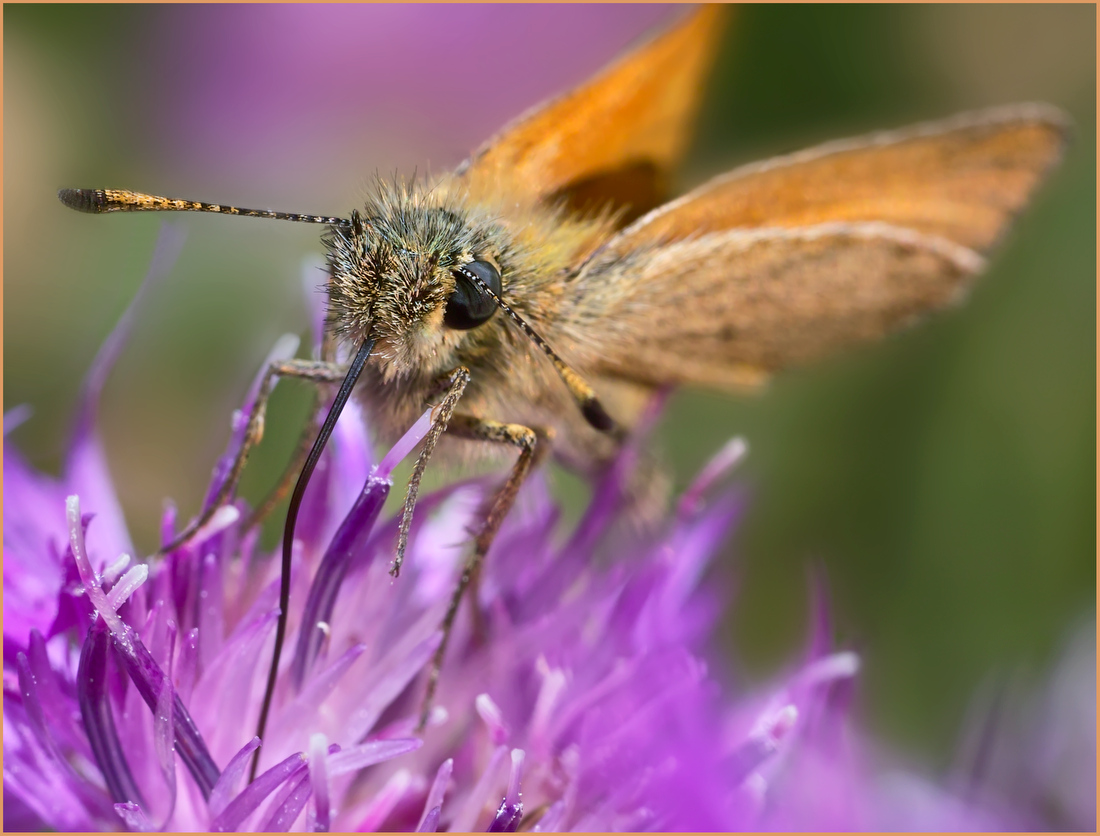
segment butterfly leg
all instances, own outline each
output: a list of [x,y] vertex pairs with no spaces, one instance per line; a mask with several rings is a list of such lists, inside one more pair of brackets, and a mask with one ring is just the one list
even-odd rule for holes
[[[309,412],[310,417],[305,423],[300,434],[297,446],[278,481],[253,510],[242,526],[245,532],[262,523],[289,494],[309,455],[326,401],[323,385],[312,387],[313,396]],[[320,358],[327,363],[335,365],[337,342],[332,332],[326,332],[320,344]]]
[[319,385],[338,383],[342,380],[347,370],[343,365],[324,361],[292,359],[272,363],[265,373],[248,417],[248,422],[242,443],[222,484],[206,509],[169,543],[159,549],[156,556],[161,556],[174,550],[188,542],[234,494],[252,449],[262,440],[266,409],[272,390],[280,377],[291,377],[307,380]]
[[470,379],[470,371],[465,367],[458,367],[440,380],[439,389],[446,392],[441,402],[433,408],[432,425],[424,440],[421,452],[417,459],[406,490],[401,519],[399,526],[398,539],[394,560],[389,572],[393,577],[397,577],[403,564],[412,518],[421,480],[427,464],[441,435],[448,427],[455,409]]
[[441,625],[443,636],[430,664],[427,687],[417,728],[422,729],[426,724],[437,686],[443,660],[459,607],[466,589],[476,580],[486,555],[500,527],[513,505],[520,487],[531,468],[540,461],[550,447],[551,433],[546,430],[536,430],[522,425],[497,422],[460,414],[452,417],[449,432],[456,437],[511,445],[520,448],[519,456],[503,485],[494,496],[484,523],[476,538],[473,551],[464,565]]

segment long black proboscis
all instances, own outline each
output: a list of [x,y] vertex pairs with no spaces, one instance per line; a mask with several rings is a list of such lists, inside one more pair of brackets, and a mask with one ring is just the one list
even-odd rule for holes
[[[289,504],[283,534],[279,609],[273,654],[257,728],[256,736],[263,740],[272,699],[288,620],[288,613],[292,548],[297,517],[307,485],[339,417],[372,350],[375,340],[369,338],[363,342],[350,366],[315,440],[297,480]],[[260,751],[257,747],[252,759],[249,781],[255,780]]]

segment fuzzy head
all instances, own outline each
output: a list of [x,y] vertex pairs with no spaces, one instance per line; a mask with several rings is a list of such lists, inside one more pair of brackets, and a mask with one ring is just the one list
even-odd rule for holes
[[495,219],[464,206],[464,201],[449,198],[445,188],[431,190],[417,185],[378,183],[362,214],[353,211],[348,227],[336,227],[326,239],[331,276],[329,287],[329,326],[340,339],[357,344],[370,337],[377,341],[375,355],[384,358],[384,376],[389,380],[421,371],[440,372],[453,366],[454,352],[468,331],[491,319],[497,304],[468,277],[472,271],[499,293],[510,257],[510,242],[502,226]]

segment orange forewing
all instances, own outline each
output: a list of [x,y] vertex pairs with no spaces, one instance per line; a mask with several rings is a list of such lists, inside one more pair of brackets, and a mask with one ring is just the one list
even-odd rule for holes
[[705,4],[688,15],[681,22],[640,45],[582,85],[523,114],[485,144],[456,172],[468,181],[488,191],[503,189],[532,200],[563,201],[578,209],[596,209],[607,203],[638,216],[667,198],[670,170],[677,164],[689,140],[691,125],[722,29],[723,7]]
[[612,246],[624,252],[650,241],[668,241],[719,230],[764,227],[799,227],[831,222],[881,221],[937,236],[979,251],[989,248],[1062,152],[1068,126],[1058,110],[1040,105],[1019,105],[958,116],[948,120],[826,144],[806,151],[738,168],[645,216],[622,233]]

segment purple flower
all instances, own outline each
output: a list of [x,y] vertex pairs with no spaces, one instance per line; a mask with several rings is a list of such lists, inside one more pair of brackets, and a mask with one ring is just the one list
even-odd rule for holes
[[[129,312],[92,365],[64,475],[55,480],[33,471],[10,446],[5,457],[4,822],[6,829],[433,830],[711,830],[1019,827],[1022,820],[988,802],[982,808],[895,770],[848,727],[847,710],[860,660],[830,647],[823,605],[805,659],[777,684],[758,693],[732,688],[707,668],[707,639],[722,601],[698,581],[742,509],[740,495],[714,486],[745,449],[736,441],[715,457],[654,536],[633,538],[614,522],[637,449],[631,443],[595,491],[582,521],[558,544],[558,510],[538,474],[529,480],[490,552],[473,619],[468,603],[460,613],[427,729],[416,731],[425,667],[440,640],[439,627],[456,574],[491,480],[462,481],[420,499],[404,572],[396,582],[387,575],[397,521],[379,521],[393,468],[424,434],[424,420],[375,465],[361,415],[350,406],[305,498],[294,556],[289,639],[256,781],[245,784],[277,610],[278,562],[260,553],[257,531],[244,529],[244,502],[222,508],[197,538],[154,563],[136,563],[95,431],[98,391],[125,338]],[[150,272],[162,274],[180,241],[166,235]],[[170,509],[161,524],[165,543],[179,527]],[[226,457],[241,443],[239,414]],[[215,467],[212,497],[226,471],[224,461]],[[274,354],[292,354],[296,341],[282,340]]]

